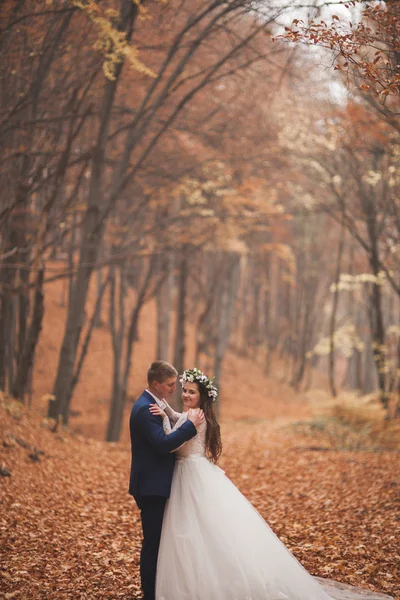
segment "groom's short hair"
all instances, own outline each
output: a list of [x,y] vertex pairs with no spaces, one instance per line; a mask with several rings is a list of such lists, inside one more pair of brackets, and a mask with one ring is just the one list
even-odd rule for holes
[[177,377],[178,373],[174,366],[169,363],[165,361],[154,361],[150,366],[148,370],[147,377],[149,386],[155,381],[159,383],[163,383],[167,379],[171,377]]

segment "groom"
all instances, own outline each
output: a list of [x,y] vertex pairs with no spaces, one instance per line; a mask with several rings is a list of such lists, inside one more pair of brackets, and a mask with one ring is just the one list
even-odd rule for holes
[[130,417],[131,452],[132,457],[129,492],[134,498],[141,512],[143,538],[140,562],[140,571],[144,600],[155,600],[155,582],[157,562],[165,503],[170,494],[175,458],[173,451],[196,435],[198,426],[204,421],[204,413],[200,412],[189,416],[187,421],[174,432],[168,435],[164,433],[161,417],[152,415],[148,407],[155,403],[163,408],[163,399],[170,400],[176,388],[177,372],[172,365],[164,361],[156,361],[151,364],[147,374],[148,386],[133,406]]

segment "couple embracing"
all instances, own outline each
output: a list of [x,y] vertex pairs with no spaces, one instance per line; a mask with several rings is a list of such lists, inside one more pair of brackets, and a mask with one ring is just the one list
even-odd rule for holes
[[132,458],[129,493],[133,495],[141,513],[143,536],[140,564],[143,600],[388,600],[389,596],[315,577],[309,574],[277,537],[265,521],[216,464],[222,450],[220,430],[214,411],[217,390],[210,379],[196,368],[185,371],[180,379],[184,412],[178,414],[167,404],[175,390],[178,374],[174,367],[165,361],[155,361],[148,370],[148,386],[133,406],[130,418]]

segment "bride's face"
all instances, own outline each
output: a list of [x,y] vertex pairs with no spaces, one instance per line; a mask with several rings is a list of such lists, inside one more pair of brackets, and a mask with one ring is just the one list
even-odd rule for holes
[[182,389],[182,398],[185,409],[191,409],[198,408],[200,404],[200,394],[197,383],[192,383],[186,382]]

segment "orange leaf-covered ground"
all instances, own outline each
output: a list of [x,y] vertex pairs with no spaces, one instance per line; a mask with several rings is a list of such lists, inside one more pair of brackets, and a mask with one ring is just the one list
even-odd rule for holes
[[[46,286],[44,326],[36,353],[32,410],[0,400],[0,473],[0,537],[0,598],[21,600],[50,599],[118,599],[131,600],[139,598],[138,560],[141,538],[139,515],[133,500],[127,493],[130,453],[126,411],[121,444],[111,445],[102,442],[108,418],[112,357],[108,330],[105,326],[95,331],[79,385],[73,399],[70,434],[59,436],[42,426],[47,404],[44,395],[52,391],[65,321],[65,309],[61,302],[63,281],[56,281]],[[253,358],[238,357],[229,352],[224,362],[221,410],[224,448],[221,467],[256,507],[283,541],[311,573],[386,592],[400,599],[399,550],[400,507],[399,452],[347,452],[306,450],[312,445],[332,445],[324,440],[300,437],[288,423],[310,417],[320,411],[326,395],[322,390],[313,390],[305,398],[283,383],[284,365],[273,363],[270,378],[263,375],[263,366]],[[154,303],[145,306],[140,325],[140,340],[134,351],[132,376],[129,387],[130,401],[143,389],[147,367],[154,358],[156,332]],[[191,367],[194,354],[193,335],[188,335],[187,367]],[[92,288],[88,303],[88,313],[92,311],[96,295]],[[103,319],[105,324],[108,309],[105,305]]]
[[[138,560],[141,536],[139,514],[127,491],[130,458],[128,442],[112,445],[74,435],[59,436],[46,429],[39,415],[4,400],[0,406],[1,456],[1,571],[0,597],[6,599],[139,599]],[[263,420],[227,421],[223,425],[224,454],[221,466],[266,519],[280,538],[311,573],[386,592],[400,599],[399,554],[399,453],[310,451],[310,440],[296,436],[291,429]]]

